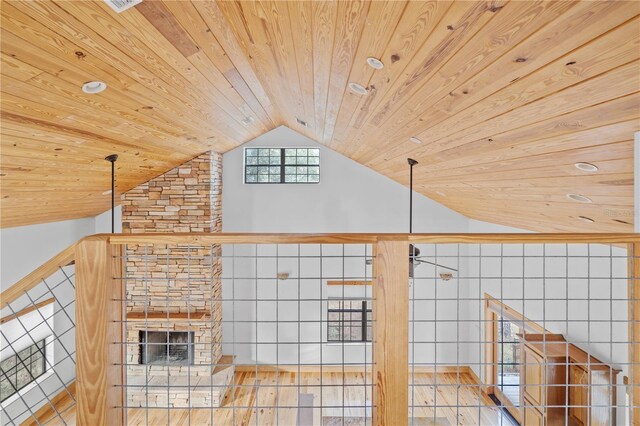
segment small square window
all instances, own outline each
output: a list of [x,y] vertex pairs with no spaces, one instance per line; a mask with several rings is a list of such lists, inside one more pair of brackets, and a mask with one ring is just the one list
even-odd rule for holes
[[351,300],[337,299],[328,301],[327,318],[328,322],[327,333],[327,341],[332,342],[364,342],[371,341],[372,331],[372,310],[367,300]]
[[320,183],[320,154],[318,148],[245,148],[245,183],[249,184],[270,183]]
[[1,373],[0,380],[0,402],[5,400],[35,380],[47,371],[46,360],[46,349],[45,340],[42,340],[1,361],[0,366]]

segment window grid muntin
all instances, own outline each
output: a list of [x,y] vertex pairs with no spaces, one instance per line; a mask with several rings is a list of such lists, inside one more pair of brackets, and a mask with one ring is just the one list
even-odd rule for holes
[[[0,384],[9,384],[9,393],[1,396],[0,402],[3,402],[46,373],[46,339],[43,339],[0,362]],[[19,375],[23,371],[27,373],[27,380],[21,383]],[[9,361],[13,361],[13,365],[7,369],[3,368],[3,364]]]
[[286,184],[309,183],[320,183],[320,154],[318,148],[245,148],[244,180],[245,184]]
[[[334,299],[329,301],[327,309],[327,341],[339,343],[342,342],[372,342],[372,309],[366,300]],[[337,330],[339,338],[332,337],[332,332]],[[359,332],[359,337],[355,338],[353,334],[354,329]],[[331,319],[332,314],[337,314],[339,319]],[[338,307],[330,307],[335,303]],[[348,333],[345,333],[345,329],[348,329]],[[348,319],[345,318],[348,313]]]

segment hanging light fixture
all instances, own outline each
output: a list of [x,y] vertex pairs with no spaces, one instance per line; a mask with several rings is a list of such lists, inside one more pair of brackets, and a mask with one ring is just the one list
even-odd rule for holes
[[[409,277],[414,278],[414,269],[422,263],[428,264],[454,272],[458,272],[459,270],[422,259],[427,256],[420,257],[420,250],[415,245],[411,244],[409,246]],[[408,157],[407,161],[410,167],[410,179],[409,185],[410,189],[409,206],[409,233],[413,233],[413,225],[412,227],[413,219],[413,167],[419,163],[416,160]],[[453,277],[453,273],[440,273],[440,277],[445,281],[449,281]]]
[[111,222],[111,233],[115,233],[115,163],[118,158],[118,154],[113,154],[106,157],[105,160],[111,163]]

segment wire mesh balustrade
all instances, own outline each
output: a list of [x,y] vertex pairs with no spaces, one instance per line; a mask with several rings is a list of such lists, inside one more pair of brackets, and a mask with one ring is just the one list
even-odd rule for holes
[[[370,311],[362,313],[362,306],[372,302],[371,265],[372,247],[366,244],[252,244],[188,245],[127,245],[123,252],[124,273],[120,280],[126,291],[123,302],[126,355],[126,410],[128,422],[138,424],[308,424],[371,424],[372,378],[371,336],[373,325]],[[183,348],[183,357],[170,357],[173,348]],[[350,309],[352,303],[361,309]]]
[[514,424],[569,425],[636,424],[640,397],[640,353],[637,349],[640,279],[640,246],[632,236],[445,236],[415,235],[267,236],[223,235],[100,236],[80,243],[76,251],[76,266],[63,266],[57,273],[62,279],[47,278],[11,299],[2,311],[2,364],[3,382],[2,423],[99,424],[113,420],[117,424],[190,425],[347,425],[392,424],[433,425]]
[[8,300],[3,300],[0,324],[0,418],[2,424],[66,424],[74,417],[75,401],[75,289],[74,265],[60,267],[45,279],[38,280]]
[[[633,297],[629,292],[635,278],[629,274],[630,259],[626,248],[610,244],[417,244],[422,254],[433,263],[419,266],[410,280],[410,393],[409,424],[481,424],[504,425],[519,424],[572,425],[634,424],[628,416],[636,387],[626,385],[632,367],[629,310]],[[456,270],[451,276],[443,274],[445,265]]]

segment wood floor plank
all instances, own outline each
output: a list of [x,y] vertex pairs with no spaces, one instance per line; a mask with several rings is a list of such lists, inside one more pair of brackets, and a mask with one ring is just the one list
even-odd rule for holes
[[[177,409],[168,410],[160,408],[151,409],[129,408],[127,425],[135,426],[154,425],[240,425],[263,424],[278,425],[294,425],[297,417],[299,394],[311,395],[313,399],[313,414],[314,424],[321,424],[319,416],[350,417],[364,421],[363,412],[357,408],[336,409],[332,408],[347,402],[364,405],[370,396],[363,385],[365,376],[361,373],[345,373],[344,380],[341,373],[324,374],[322,381],[326,388],[319,387],[320,377],[318,373],[303,373],[298,377],[297,373],[260,373],[258,378],[260,385],[267,385],[267,388],[255,388],[256,374],[249,372],[236,373],[233,390],[227,393],[220,408],[212,410],[207,408]],[[414,396],[414,408],[409,410],[419,422],[434,417],[444,418],[451,424],[479,425],[499,424],[502,415],[491,399],[479,392],[478,385],[467,372],[459,375],[452,373],[416,373],[416,385],[408,391]],[[71,409],[63,416],[68,425],[75,425],[75,410]],[[282,386],[294,386],[289,388],[268,387],[277,382]],[[344,389],[345,397],[343,401],[343,383],[352,384]],[[430,407],[435,404],[442,405],[436,410]],[[275,409],[276,403],[283,407],[295,407]],[[257,409],[253,408],[256,404],[264,408]],[[460,388],[455,387],[460,379]],[[321,400],[324,408],[319,408]]]

